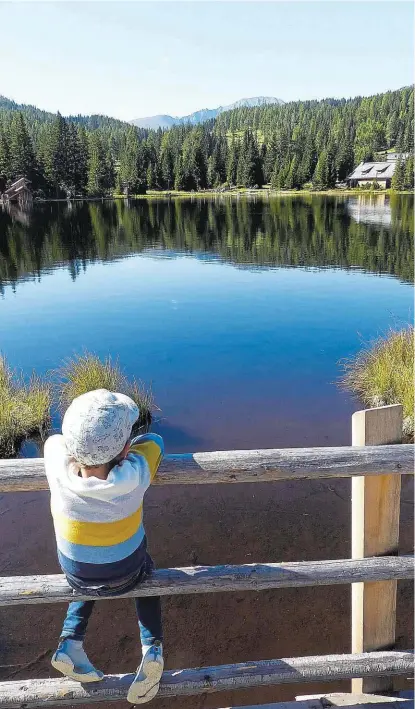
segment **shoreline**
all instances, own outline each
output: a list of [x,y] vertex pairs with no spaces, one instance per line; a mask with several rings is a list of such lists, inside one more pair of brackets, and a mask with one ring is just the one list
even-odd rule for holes
[[311,190],[290,190],[272,191],[268,189],[257,189],[241,188],[222,192],[210,190],[195,192],[167,190],[150,190],[144,194],[126,196],[118,194],[110,196],[93,197],[57,198],[50,198],[46,199],[34,198],[33,203],[40,204],[58,202],[99,202],[121,200],[132,200],[179,199],[195,199],[226,197],[236,198],[245,197],[275,198],[299,196],[356,196],[403,195],[413,195],[413,190],[401,190],[383,189],[370,191],[355,188],[347,189]]

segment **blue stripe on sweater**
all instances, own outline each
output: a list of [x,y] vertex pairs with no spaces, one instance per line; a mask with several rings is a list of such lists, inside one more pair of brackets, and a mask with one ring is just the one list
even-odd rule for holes
[[141,524],[136,533],[124,542],[111,546],[90,546],[71,543],[61,537],[57,537],[57,545],[58,549],[65,557],[82,563],[93,564],[106,564],[120,561],[130,556],[140,545],[143,540],[145,534],[143,525]]
[[95,584],[102,582],[121,580],[141,570],[146,560],[146,551],[147,547],[145,537],[139,546],[130,556],[117,562],[103,564],[91,563],[84,563],[68,558],[58,549],[58,559],[63,572],[82,581],[88,581]]

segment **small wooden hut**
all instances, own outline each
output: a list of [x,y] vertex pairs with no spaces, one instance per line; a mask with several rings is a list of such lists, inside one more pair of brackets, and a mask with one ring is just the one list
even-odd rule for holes
[[17,180],[7,189],[2,194],[2,198],[5,203],[17,202],[21,207],[30,204],[33,200],[33,196],[31,186],[31,181],[24,177],[22,177]]

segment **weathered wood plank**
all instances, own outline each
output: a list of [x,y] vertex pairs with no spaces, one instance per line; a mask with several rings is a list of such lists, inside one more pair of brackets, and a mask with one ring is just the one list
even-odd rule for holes
[[[386,474],[372,477],[356,478],[352,481],[352,558],[370,557],[398,553],[401,480],[401,476]],[[397,581],[384,581],[379,583],[362,583],[352,587],[352,652],[363,652],[393,648],[395,641]],[[393,405],[356,412],[352,418],[352,442],[354,446],[366,446],[400,443],[402,439],[403,406]],[[353,679],[352,688],[354,692],[364,692],[385,691],[393,689],[393,679],[385,677]]]
[[[366,558],[358,560],[349,559],[320,561],[238,565],[205,566],[163,569],[156,571],[133,591],[126,593],[123,597],[188,594],[218,592],[252,590],[256,591],[275,588],[312,586],[357,583],[363,579],[378,582],[385,579],[410,579],[414,577],[414,556],[409,556],[396,557]],[[63,575],[0,577],[0,606],[62,602],[73,600],[73,594]],[[77,600],[89,598],[77,593]]]
[[[297,697],[295,701],[290,701],[264,704],[258,705],[223,707],[222,709],[327,709],[330,707],[347,707],[359,709],[410,709],[411,705],[411,699],[407,698],[391,697],[375,695],[358,695],[350,693],[335,693],[331,694]],[[376,707],[372,706],[376,703]]]
[[[401,699],[394,697],[389,698],[376,696],[376,707],[373,707],[374,702],[369,701],[365,702],[355,702],[351,699],[346,699],[339,705],[331,702],[329,696],[327,700],[324,696],[320,699],[301,700],[289,702],[283,702],[259,705],[223,707],[222,709],[328,709],[333,706],[349,707],[351,709],[412,709],[413,705],[413,701],[406,699]],[[349,695],[352,697],[356,695]]]
[[414,702],[414,692],[409,690],[404,692],[400,692],[395,696],[386,696],[364,693],[360,694],[339,692],[331,693],[307,695],[296,695],[296,701],[322,701],[322,709],[327,709],[328,706],[337,706],[335,707],[350,706],[369,707],[369,709],[379,709],[372,706],[380,704],[389,706],[389,709],[393,709],[396,702],[400,702],[408,707],[407,702]]
[[[164,672],[160,688],[160,697],[170,697],[202,694],[228,690],[243,689],[252,687],[304,682],[329,681],[362,676],[374,676],[386,674],[404,675],[413,671],[413,653],[408,651],[399,652],[395,651],[352,655],[335,655],[272,660],[202,668],[176,670]],[[23,680],[0,683],[0,709],[15,709],[19,707],[34,709],[49,706],[82,704],[125,699],[129,687],[135,675],[108,675],[101,683],[82,685],[68,678]]]
[[[349,447],[250,450],[242,451],[225,451],[165,456],[154,482],[158,484],[204,484],[262,482],[282,480],[322,478],[390,474],[414,474],[413,456],[414,447],[411,443],[405,445]],[[0,460],[0,492],[12,492],[48,489],[42,459],[14,459],[12,460]]]

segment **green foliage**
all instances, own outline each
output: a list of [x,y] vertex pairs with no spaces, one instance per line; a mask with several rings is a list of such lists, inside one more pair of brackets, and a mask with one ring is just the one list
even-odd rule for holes
[[405,185],[405,165],[403,160],[398,160],[395,169],[392,179],[391,184],[392,188],[396,190],[403,190]]
[[15,456],[22,441],[30,435],[36,435],[43,436],[50,422],[51,390],[49,386],[33,373],[28,382],[25,382],[22,376],[11,369],[4,357],[0,356],[0,457],[11,457]]
[[[229,186],[252,187],[270,183],[273,189],[296,189],[311,181],[319,190],[333,187],[337,180],[344,181],[354,165],[392,147],[401,152],[413,152],[413,88],[405,88],[370,97],[347,100],[300,101],[279,105],[268,104],[251,108],[243,107],[222,113],[216,119],[197,126],[180,124],[167,130],[148,131],[102,116],[56,116],[30,106],[20,106],[0,96],[0,173],[9,181],[23,174],[32,179],[35,187],[52,196],[112,195],[114,191],[132,195],[145,193],[146,189],[198,191],[217,188],[226,182]],[[398,171],[397,184],[410,185],[413,181],[410,167],[405,166],[403,178]]]
[[414,186],[414,158],[412,154],[405,162],[404,173],[404,188],[407,190],[413,190]]
[[10,148],[9,143],[3,130],[0,130],[0,176],[5,176],[6,180],[11,178],[12,174],[11,157],[10,152]]
[[354,358],[343,365],[344,369],[343,385],[358,395],[366,406],[379,406],[399,403],[403,405],[404,413],[404,433],[413,440],[414,432],[413,394],[414,368],[414,330],[412,326],[402,330],[389,332],[387,336],[378,340],[369,347],[365,349]]
[[10,161],[10,178],[15,179],[24,176],[33,181],[35,180],[36,170],[36,163],[32,143],[26,125],[23,114],[19,112],[12,117],[8,133]]
[[151,390],[146,389],[142,383],[134,378],[128,379],[119,366],[118,362],[112,360],[110,356],[103,360],[93,354],[87,352],[82,355],[75,356],[67,360],[58,371],[60,404],[63,410],[67,408],[76,397],[93,390],[102,388],[125,394],[134,400],[140,411],[139,419],[136,425],[137,430],[143,428],[147,430],[151,424],[154,402]]
[[89,134],[89,146],[88,144],[89,157],[87,179],[87,193],[91,196],[98,196],[110,194],[115,184],[114,164],[110,150],[104,144],[102,138],[98,132]]

